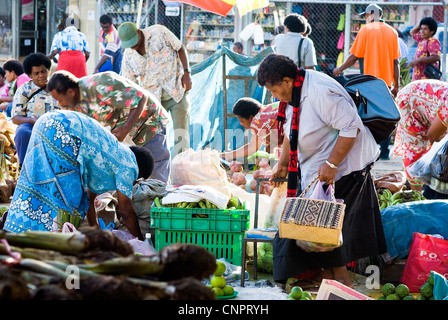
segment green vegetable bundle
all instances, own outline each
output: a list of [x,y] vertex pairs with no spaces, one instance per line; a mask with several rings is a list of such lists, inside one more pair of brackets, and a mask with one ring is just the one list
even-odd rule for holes
[[[0,242],[0,300],[5,299],[65,300],[70,299],[98,300],[144,299],[183,300],[196,299],[212,300],[216,298],[213,294],[201,281],[209,276],[217,268],[215,255],[199,245],[179,243],[166,246],[153,256],[142,256],[133,254],[133,248],[128,242],[120,239],[111,231],[98,229],[80,228],[79,232],[69,233],[30,231],[16,234],[0,230],[0,238],[8,241],[8,246],[13,252],[20,253],[20,257],[13,261],[4,242]],[[70,287],[78,282],[79,287]]]
[[381,210],[387,207],[407,202],[416,201],[426,200],[420,191],[414,190],[406,190],[397,192],[393,194],[390,190],[386,189],[381,190],[383,191],[378,192],[378,198],[380,205]]
[[63,226],[66,222],[71,223],[75,228],[79,227],[83,219],[81,215],[75,210],[71,213],[67,210],[59,209],[57,213],[57,224],[60,232]]

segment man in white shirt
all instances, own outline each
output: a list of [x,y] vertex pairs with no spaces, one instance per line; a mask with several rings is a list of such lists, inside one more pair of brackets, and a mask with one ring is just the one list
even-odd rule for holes
[[[295,62],[300,68],[311,69],[315,70],[315,65],[317,65],[317,61],[313,42],[308,38],[302,35],[306,30],[307,22],[306,18],[296,13],[292,13],[285,18],[284,23],[286,33],[278,34],[274,39],[274,49],[277,54],[281,54],[287,56]],[[299,56],[298,52],[301,39],[303,39],[300,54],[300,64],[299,61]]]

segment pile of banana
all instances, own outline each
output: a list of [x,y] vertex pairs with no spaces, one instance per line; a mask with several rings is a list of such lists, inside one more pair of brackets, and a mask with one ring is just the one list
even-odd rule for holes
[[[191,208],[214,209],[219,209],[216,205],[206,199],[203,199],[197,202],[181,202],[163,205],[158,197],[157,196],[154,200],[154,205],[157,207],[168,207],[187,208]],[[227,209],[235,210],[238,209],[245,209],[245,205],[240,201],[238,197],[234,196],[229,201],[227,205]]]
[[181,202],[169,204],[162,205],[159,198],[156,198],[154,201],[155,206],[160,207],[167,207],[188,208],[202,208],[207,209],[205,208],[214,209],[219,209],[216,205],[205,199],[202,200],[197,202]]
[[381,189],[377,191],[380,208],[381,210],[387,207],[407,202],[416,201],[426,200],[420,191],[414,190],[405,190],[397,192],[393,194],[389,189]]

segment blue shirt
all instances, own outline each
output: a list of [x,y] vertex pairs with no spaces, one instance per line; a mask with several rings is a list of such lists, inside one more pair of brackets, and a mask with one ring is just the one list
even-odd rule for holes
[[52,52],[57,49],[61,51],[67,51],[71,50],[73,51],[90,52],[86,36],[82,33],[77,30],[74,26],[70,26],[59,32],[54,36],[50,52]]

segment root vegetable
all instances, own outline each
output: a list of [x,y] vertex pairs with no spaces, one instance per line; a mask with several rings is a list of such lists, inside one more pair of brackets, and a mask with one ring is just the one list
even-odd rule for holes
[[232,183],[238,186],[241,185],[245,185],[246,183],[246,178],[244,173],[240,172],[235,172],[232,177]]
[[29,290],[26,283],[24,279],[20,277],[20,273],[16,272],[10,268],[0,265],[0,300],[28,300],[31,296]]
[[249,187],[251,191],[256,192],[256,188],[257,182],[254,178],[250,183]]
[[[254,192],[256,192],[256,186],[257,182],[256,181],[257,178],[269,178],[271,177],[273,172],[271,169],[262,168],[257,170],[255,170],[253,175],[253,179],[250,184],[250,189]],[[259,193],[262,194],[270,195],[272,192],[273,188],[274,187],[270,185],[269,181],[261,181],[260,184],[260,189]]]
[[241,162],[236,161],[232,161],[229,165],[230,168],[232,172],[241,172],[243,171],[243,167]]
[[80,300],[82,299],[79,293],[75,290],[68,290],[60,284],[47,284],[49,285],[44,285],[38,288],[34,293],[32,299],[40,301],[43,300]]
[[260,169],[256,170],[255,170],[253,174],[253,178],[254,180],[258,178],[259,177],[261,178],[262,173]]
[[265,170],[269,170],[271,169],[269,161],[270,160],[266,158],[262,158],[259,163],[259,167],[265,169]]
[[211,290],[198,280],[191,278],[187,278],[185,279],[179,280],[169,283],[175,286],[175,290],[172,296],[172,299],[177,300],[216,300],[216,296],[214,294],[212,290]]
[[269,182],[263,182],[260,186],[260,193],[262,194],[271,195],[272,192],[274,188]]
[[206,249],[198,245],[192,244],[184,244],[178,243],[167,246],[161,249],[159,255],[164,268],[161,274],[161,279],[168,279],[173,280],[188,277],[192,277],[199,280],[206,278],[215,271],[217,267],[216,262],[216,257]]
[[125,277],[111,276],[102,276],[100,277],[87,277],[81,281],[79,290],[82,296],[83,300],[142,300],[145,296],[144,289],[139,285],[135,284]]

